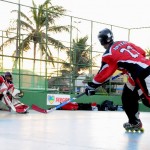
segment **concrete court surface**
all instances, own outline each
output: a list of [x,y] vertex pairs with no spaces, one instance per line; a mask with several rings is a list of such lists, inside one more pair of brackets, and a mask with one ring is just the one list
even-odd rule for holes
[[58,110],[45,114],[40,113],[30,109],[28,114],[18,114],[4,111],[0,111],[0,150],[150,150],[150,113],[146,112],[141,112],[140,116],[144,125],[145,133],[126,133],[122,126],[123,123],[127,121],[127,117],[123,111],[70,111]]

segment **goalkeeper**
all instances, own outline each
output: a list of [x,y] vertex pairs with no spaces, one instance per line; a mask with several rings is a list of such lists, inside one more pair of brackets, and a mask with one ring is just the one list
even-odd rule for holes
[[12,76],[10,72],[7,72],[3,75],[5,76],[0,76],[0,100],[11,110],[12,108],[15,112],[20,113],[26,113],[29,108],[29,106],[22,103],[17,99],[21,98],[23,95],[23,93],[21,91],[14,88],[14,85],[12,81]]

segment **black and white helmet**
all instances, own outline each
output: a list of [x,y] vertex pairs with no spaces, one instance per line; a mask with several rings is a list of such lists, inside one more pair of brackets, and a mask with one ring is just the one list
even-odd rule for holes
[[12,79],[12,74],[9,72],[5,72],[4,76],[6,81],[9,83],[12,83],[13,77]]
[[4,76],[6,77],[7,76],[12,77],[12,74],[9,72],[5,72]]
[[111,30],[107,28],[106,28],[102,30],[101,30],[98,35],[98,38],[102,46],[103,45],[113,43],[113,34]]

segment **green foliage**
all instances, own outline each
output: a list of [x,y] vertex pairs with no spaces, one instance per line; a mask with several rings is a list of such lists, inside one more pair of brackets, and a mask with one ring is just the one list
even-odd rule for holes
[[150,58],[150,48],[149,48],[147,49],[146,50],[146,55],[148,58],[149,60]]
[[70,49],[69,48],[67,52],[68,58],[68,62],[67,62],[63,64],[63,68],[67,68],[71,71],[73,72],[75,78],[79,75],[79,71],[87,70],[90,66],[91,67],[92,62],[90,61],[92,61],[90,55],[91,51],[91,47],[87,44],[88,36],[86,36],[75,40],[76,39],[73,39],[71,48]]
[[[22,55],[22,51],[26,51],[31,50],[31,43],[33,43],[34,56],[34,60],[36,58],[37,48],[41,51],[42,57],[49,60],[54,66],[54,60],[52,52],[53,49],[51,49],[52,47],[63,50],[67,48],[65,46],[63,43],[56,39],[51,36],[54,34],[47,34],[50,33],[55,33],[55,34],[60,32],[65,31],[69,32],[69,26],[60,26],[55,25],[56,19],[61,18],[66,11],[63,7],[59,6],[53,6],[51,2],[51,0],[46,0],[44,3],[38,6],[32,1],[33,2],[33,6],[30,10],[31,16],[27,13],[22,12],[19,10],[13,10],[12,13],[17,13],[19,17],[13,21],[12,25],[8,28],[7,32],[10,38],[1,45],[0,48],[1,49],[4,47],[9,45],[14,41],[20,38],[21,39],[16,48],[16,50],[14,50],[14,54],[16,57],[16,64],[17,62],[18,57]],[[22,35],[16,35],[12,37],[12,31],[18,32],[18,28],[20,33],[25,33]]]

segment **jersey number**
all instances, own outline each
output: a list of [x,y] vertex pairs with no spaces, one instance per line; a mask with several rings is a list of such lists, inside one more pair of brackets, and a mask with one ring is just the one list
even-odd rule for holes
[[[120,51],[121,53],[128,52],[133,58],[137,58],[139,53],[132,48],[131,46],[127,46],[127,48],[124,48],[120,49]],[[131,50],[136,52],[136,54],[133,54],[131,51]],[[137,53],[138,53],[138,54],[137,55]]]

